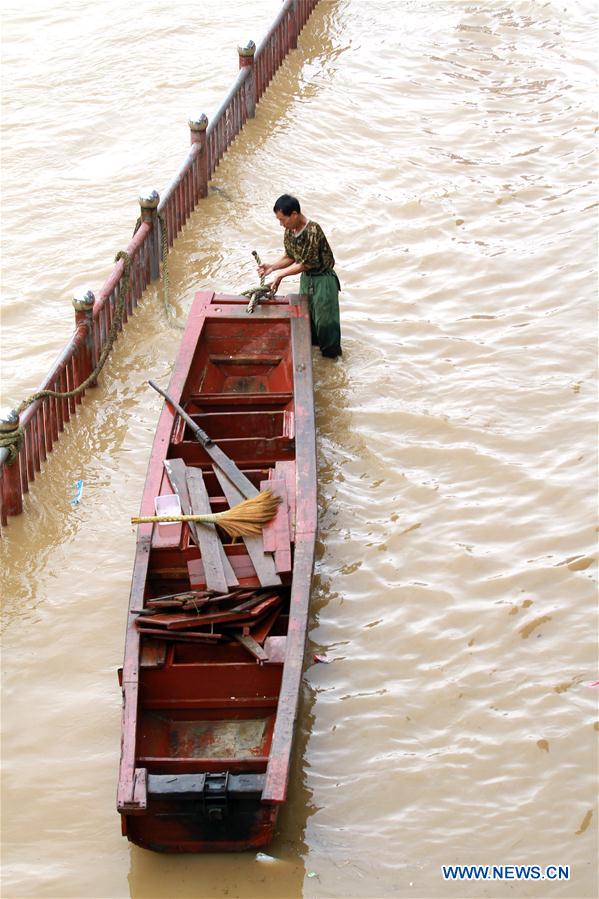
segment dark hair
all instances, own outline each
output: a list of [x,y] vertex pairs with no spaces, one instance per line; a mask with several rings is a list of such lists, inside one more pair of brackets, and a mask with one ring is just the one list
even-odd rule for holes
[[295,212],[301,213],[300,203],[296,198],[288,194],[282,194],[276,201],[274,205],[273,210],[275,213],[281,211],[283,215],[288,216]]

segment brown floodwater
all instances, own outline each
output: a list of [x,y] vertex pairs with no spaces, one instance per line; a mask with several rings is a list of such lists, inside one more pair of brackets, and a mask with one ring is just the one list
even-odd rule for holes
[[[26,500],[26,513],[3,532],[2,768],[2,896],[62,899],[182,899],[186,897],[293,899],[597,896],[597,681],[595,368],[597,219],[596,10],[594,2],[322,0],[252,120],[221,163],[210,189],[170,254],[170,298],[182,322],[197,289],[240,291],[256,283],[251,249],[267,260],[280,254],[282,233],[270,209],[278,193],[293,191],[329,236],[342,285],[343,359],[314,359],[319,468],[319,539],[307,654],[289,798],[266,860],[250,854],[169,858],[133,847],[121,837],[115,806],[120,730],[118,684],[135,536],[129,520],[138,510],[160,400],[147,385],[148,376],[167,382],[181,334],[166,321],[159,289],[152,286],[117,345],[99,386],[58,445]],[[105,2],[9,0],[3,10],[2,405],[13,406],[37,386],[73,330],[72,295],[82,286],[98,290],[134,227],[139,189],[164,189],[187,153],[189,117],[216,110],[237,70],[236,44],[261,37],[279,8],[278,0]],[[443,864],[570,866],[570,879],[445,881]],[[80,505],[71,505],[78,479],[85,481]]]

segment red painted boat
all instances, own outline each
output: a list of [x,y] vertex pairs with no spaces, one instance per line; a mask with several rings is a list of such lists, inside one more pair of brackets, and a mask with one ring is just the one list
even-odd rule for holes
[[[178,494],[183,514],[222,510],[268,486],[282,498],[276,515],[260,536],[232,542],[210,524],[143,524],[139,526],[129,608],[124,664],[119,674],[123,693],[122,742],[117,802],[124,836],[142,847],[165,852],[235,851],[265,846],[273,837],[277,813],[286,796],[305,645],[317,521],[315,444],[309,310],[305,298],[292,296],[265,302],[249,316],[245,298],[201,291],[192,307],[167,393],[191,418],[191,423],[166,402],[157,425],[141,506],[141,515],[154,515],[156,497]],[[193,436],[198,426],[205,439]]]

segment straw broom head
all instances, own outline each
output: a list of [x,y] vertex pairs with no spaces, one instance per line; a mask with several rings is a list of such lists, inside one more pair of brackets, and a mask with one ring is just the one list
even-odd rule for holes
[[222,512],[193,515],[163,516],[150,516],[132,517],[131,522],[135,524],[147,523],[192,522],[217,525],[232,538],[260,535],[263,527],[275,516],[279,503],[281,499],[269,490],[264,490],[255,497],[243,501],[229,509]]

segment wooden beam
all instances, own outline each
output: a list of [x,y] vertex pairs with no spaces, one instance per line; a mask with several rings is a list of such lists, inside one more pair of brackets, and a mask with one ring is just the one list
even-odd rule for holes
[[[214,525],[200,525],[193,522],[188,522],[194,540],[199,547],[203,559],[207,588],[226,593],[229,586],[238,586],[238,581],[228,560]],[[168,459],[163,462],[173,489],[179,496],[183,514],[204,514],[211,511],[201,472],[197,469],[188,469],[182,459]],[[189,481],[187,475],[192,472],[197,472],[197,476],[193,473]],[[194,485],[192,494],[190,484]]]
[[[227,592],[228,587],[239,584],[229,563],[215,525],[196,525],[201,555],[203,561],[207,587],[222,592]],[[208,494],[203,479],[201,470],[188,467],[186,477],[193,514],[205,514],[211,512]],[[225,562],[228,567],[229,571],[225,572]]]
[[261,490],[269,489],[280,498],[280,502],[275,517],[263,528],[264,551],[274,551],[275,568],[278,573],[289,573],[292,569],[287,492],[285,481],[279,480],[265,480],[260,483]]
[[[282,582],[276,571],[274,561],[271,555],[264,552],[262,537],[243,537],[244,542],[259,580],[262,586],[279,586]],[[229,505],[231,507],[242,501],[244,497],[217,466],[213,466],[214,471]]]

